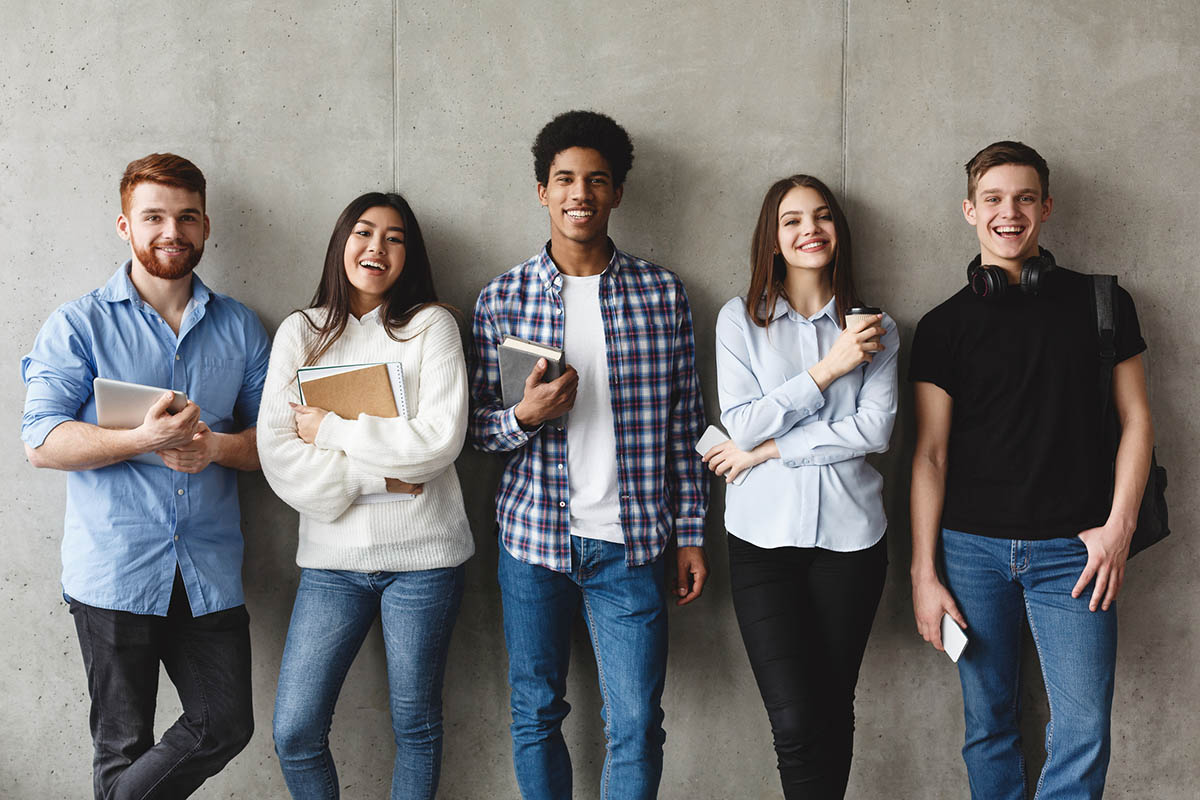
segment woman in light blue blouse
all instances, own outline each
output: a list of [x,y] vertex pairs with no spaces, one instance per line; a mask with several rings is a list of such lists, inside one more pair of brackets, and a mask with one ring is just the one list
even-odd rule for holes
[[860,303],[853,284],[850,231],[836,199],[821,180],[798,174],[773,184],[766,194],[752,241],[750,286],[745,298],[733,298],[721,310],[717,324],[717,366],[721,419],[732,439],[705,454],[709,468],[727,479],[726,512],[732,593],[739,626],[771,724],[786,798],[843,798],[852,755],[854,688],[883,585],[887,563],[881,477],[865,460],[866,453],[886,451],[896,412],[897,328],[886,314],[858,315],[847,324],[847,312]]

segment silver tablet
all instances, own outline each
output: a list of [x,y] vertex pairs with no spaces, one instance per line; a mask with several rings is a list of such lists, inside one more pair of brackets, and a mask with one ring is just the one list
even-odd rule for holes
[[[133,429],[143,424],[147,411],[167,389],[112,379],[98,377],[93,379],[93,388],[96,400],[97,423],[100,427],[112,429]],[[188,401],[185,393],[173,391],[174,398],[168,407],[169,412],[177,413],[185,407]],[[153,452],[136,456],[128,460],[165,467],[161,458]]]

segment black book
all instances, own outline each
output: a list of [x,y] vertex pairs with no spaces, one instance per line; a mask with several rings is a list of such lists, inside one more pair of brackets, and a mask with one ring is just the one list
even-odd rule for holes
[[[547,361],[547,367],[543,377],[544,383],[560,377],[563,371],[564,355],[562,349],[534,342],[506,334],[498,349],[499,365],[501,380],[502,402],[506,408],[511,408],[523,399],[525,382],[539,359],[544,357]],[[562,416],[546,423],[561,428],[565,421]]]

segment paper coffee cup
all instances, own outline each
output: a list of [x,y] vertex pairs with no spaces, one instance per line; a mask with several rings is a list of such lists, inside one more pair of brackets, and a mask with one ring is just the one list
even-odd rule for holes
[[[846,328],[850,328],[854,327],[865,318],[871,317],[872,318],[882,313],[881,309],[874,307],[859,306],[849,309],[846,313],[845,318]],[[878,341],[882,337],[876,336],[869,341]]]

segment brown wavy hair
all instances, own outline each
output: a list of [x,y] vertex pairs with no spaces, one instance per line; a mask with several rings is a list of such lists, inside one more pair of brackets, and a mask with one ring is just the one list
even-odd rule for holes
[[318,325],[304,309],[300,313],[317,336],[306,354],[305,365],[313,365],[344,332],[350,313],[350,286],[344,266],[344,255],[346,243],[362,214],[372,207],[391,207],[400,214],[404,224],[405,261],[401,273],[385,297],[381,316],[389,337],[397,341],[406,341],[397,334],[420,310],[430,305],[438,305],[457,315],[457,309],[437,300],[430,263],[421,231],[415,216],[408,202],[398,193],[368,192],[354,199],[339,216],[330,239],[319,284],[309,305],[309,309],[324,309],[328,312]]
[[752,239],[750,256],[751,270],[750,283],[746,298],[747,313],[757,326],[767,327],[778,298],[787,296],[783,285],[787,269],[786,261],[778,251],[779,206],[784,196],[794,188],[807,187],[816,190],[822,197],[832,216],[837,240],[831,267],[830,282],[835,296],[838,322],[844,328],[846,311],[861,303],[853,282],[851,234],[845,215],[830,189],[820,179],[804,174],[796,174],[775,182],[768,190],[764,198]]
[[199,193],[203,212],[206,199],[206,179],[200,169],[187,159],[171,153],[152,153],[142,158],[134,160],[127,165],[119,185],[122,212],[127,215],[130,210],[129,204],[134,190],[138,184],[145,182],[155,183]]

